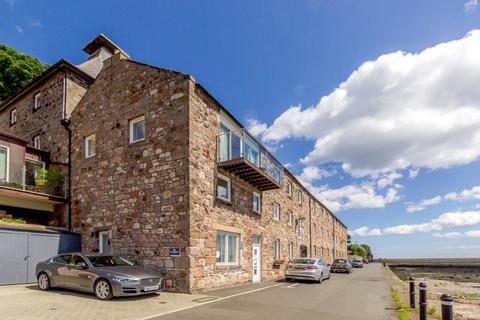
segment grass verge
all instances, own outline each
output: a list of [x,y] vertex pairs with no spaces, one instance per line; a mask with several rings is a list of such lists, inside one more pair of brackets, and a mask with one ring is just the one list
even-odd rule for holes
[[396,304],[396,308],[398,312],[400,320],[408,320],[410,319],[408,313],[410,310],[410,308],[403,304],[400,299],[397,291],[392,287],[391,288],[391,293],[392,297]]

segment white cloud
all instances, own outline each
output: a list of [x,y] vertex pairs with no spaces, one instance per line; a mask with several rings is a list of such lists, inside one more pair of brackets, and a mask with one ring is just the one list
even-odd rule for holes
[[472,231],[468,231],[464,233],[466,235],[464,236],[471,237],[480,238],[480,230],[470,230]]
[[480,245],[461,245],[457,246],[451,246],[445,247],[448,249],[454,249],[467,250],[480,249]]
[[415,169],[410,169],[409,172],[409,178],[412,179],[413,179],[418,176],[419,170],[421,169],[417,168]]
[[365,182],[361,184],[353,184],[334,189],[331,189],[326,186],[315,187],[308,183],[305,183],[306,187],[325,205],[331,210],[335,212],[347,209],[370,208],[384,208],[387,204],[395,201],[399,199],[399,197],[396,189],[390,187],[383,195],[378,193],[377,193],[372,182]]
[[386,187],[387,186],[392,185],[395,180],[401,178],[402,178],[402,174],[397,173],[396,171],[392,171],[392,172],[383,175],[377,182],[377,186],[382,189]]
[[412,202],[406,203],[407,205],[406,212],[415,212],[422,211],[426,209],[426,207],[438,204],[444,201],[465,201],[480,200],[480,186],[475,186],[470,189],[465,189],[459,193],[455,192],[450,192],[443,196],[438,196],[428,199],[424,199],[416,203]]
[[460,238],[464,236],[461,232],[455,232],[439,233],[437,232],[432,234],[435,237],[442,238],[453,239]]
[[298,177],[302,182],[309,183],[319,180],[326,177],[329,177],[336,174],[336,170],[329,170],[317,167],[318,166],[306,166],[308,167],[304,167],[302,173]]
[[424,199],[422,200],[418,203],[411,203],[407,205],[406,211],[411,213],[425,210],[427,206],[430,206],[435,205],[441,203],[442,199],[442,197],[441,196],[437,196],[429,199]]
[[13,10],[16,4],[16,0],[4,0],[5,3],[9,6],[11,10]]
[[18,33],[23,33],[23,28],[21,26],[17,25],[15,25],[15,28]]
[[[463,227],[476,225],[480,224],[480,211],[467,211],[463,212],[447,212],[434,219],[429,222],[417,224],[405,224],[379,229],[378,228],[372,229],[365,226],[357,229],[351,232],[352,235],[362,236],[369,235],[402,235],[416,233],[423,233],[442,230],[448,227]],[[467,235],[468,231],[463,235],[472,237],[477,235],[476,231]],[[438,236],[441,233],[434,233]]]
[[468,0],[464,5],[464,10],[468,12],[469,11],[473,11],[478,5],[478,0]]
[[317,105],[306,108],[292,106],[277,118],[263,133],[264,141],[278,141],[290,138],[305,138],[315,140],[315,147],[301,160],[305,165],[312,166],[332,162],[341,164],[343,169],[355,177],[359,177],[409,168],[445,168],[467,164],[480,157],[480,93],[477,86],[480,79],[480,30],[474,30],[461,39],[443,43],[416,53],[396,52],[383,55],[372,61],[365,62],[334,90],[329,95],[322,97]]
[[258,137],[262,135],[267,129],[267,125],[264,123],[262,123],[255,119],[247,119],[247,126],[248,130],[253,136]]

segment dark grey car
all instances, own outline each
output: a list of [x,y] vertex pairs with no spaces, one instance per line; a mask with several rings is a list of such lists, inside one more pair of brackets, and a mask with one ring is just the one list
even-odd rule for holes
[[38,281],[38,285],[41,290],[47,290],[53,287],[58,287],[93,293],[101,300],[106,300],[113,297],[132,296],[154,293],[162,290],[164,281],[161,275],[157,272],[136,266],[131,262],[124,258],[119,256],[99,254],[92,254],[70,253],[56,256],[37,264],[36,269],[36,273]]

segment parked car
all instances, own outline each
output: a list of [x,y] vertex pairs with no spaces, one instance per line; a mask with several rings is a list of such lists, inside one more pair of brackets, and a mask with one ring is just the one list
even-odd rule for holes
[[357,268],[363,268],[363,266],[364,266],[362,261],[360,260],[355,259],[353,260],[352,261],[352,267]]
[[370,263],[368,259],[364,259],[362,260],[363,264],[369,264]]
[[336,273],[336,272],[351,273],[353,272],[351,263],[346,259],[335,259],[331,267],[331,272]]
[[36,274],[38,281],[38,287],[42,290],[47,290],[53,287],[58,287],[76,290],[85,292],[94,293],[98,299],[105,300],[115,297],[149,294],[163,290],[164,284],[163,277],[157,272],[138,266],[122,257],[113,255],[70,253],[55,256],[43,262],[38,263],[36,267]]
[[304,280],[313,280],[320,283],[325,279],[330,279],[330,266],[325,262],[321,259],[313,258],[297,258],[289,261],[286,266],[285,275],[285,280],[289,281],[293,279]]

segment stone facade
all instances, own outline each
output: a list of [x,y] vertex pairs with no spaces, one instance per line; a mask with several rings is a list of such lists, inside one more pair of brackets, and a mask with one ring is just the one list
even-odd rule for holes
[[[183,292],[199,292],[253,281],[253,253],[254,239],[259,241],[260,257],[260,278],[264,280],[282,278],[286,262],[289,258],[303,256],[319,257],[330,263],[335,258],[346,258],[346,227],[323,205],[287,170],[279,188],[262,192],[248,182],[218,167],[218,139],[222,117],[231,117],[223,107],[190,76],[129,60],[127,55],[117,48],[115,54],[107,58],[93,84],[72,74],[59,74],[52,77],[39,88],[42,93],[42,108],[32,113],[34,90],[0,112],[0,129],[32,141],[34,136],[40,134],[43,148],[50,151],[53,161],[66,164],[67,158],[67,135],[59,120],[70,115],[72,134],[72,202],[73,230],[82,233],[82,250],[89,252],[100,251],[100,238],[108,234],[108,251],[123,255],[142,265],[160,270],[166,276],[168,289]],[[218,263],[219,254],[217,236],[222,233],[238,234],[238,255],[235,263]],[[144,116],[145,139],[130,143],[130,120]],[[217,174],[230,178],[231,194],[230,202],[217,198]],[[89,158],[85,153],[85,138],[95,134],[95,154]],[[253,191],[261,194],[261,213],[253,212]],[[18,122],[10,128],[8,117],[12,106],[18,109]],[[273,213],[274,202],[278,205],[280,214],[277,220]],[[274,258],[274,244],[279,240],[279,255]],[[292,185],[292,196],[288,194],[288,185]]]

